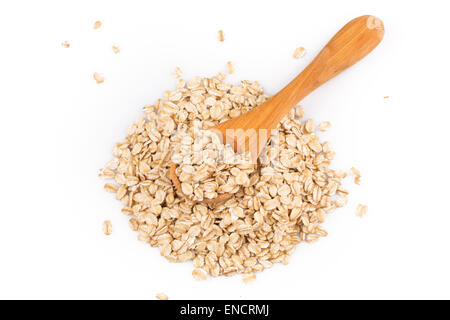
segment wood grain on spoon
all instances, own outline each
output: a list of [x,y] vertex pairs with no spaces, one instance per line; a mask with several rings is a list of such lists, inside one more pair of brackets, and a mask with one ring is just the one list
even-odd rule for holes
[[[263,104],[236,118],[229,120],[211,128],[220,134],[223,140],[234,142],[234,149],[241,151],[250,151],[255,162],[270,136],[270,131],[276,128],[281,119],[296,105],[311,92],[326,82],[363,58],[373,50],[381,41],[384,35],[384,27],[381,20],[373,16],[367,15],[356,18],[346,24],[328,43],[305,69],[283,89]],[[174,184],[179,192],[181,192],[181,186],[175,172],[175,164],[171,165],[171,176]],[[232,197],[232,194],[224,194],[214,199],[208,199],[208,203],[221,202]]]

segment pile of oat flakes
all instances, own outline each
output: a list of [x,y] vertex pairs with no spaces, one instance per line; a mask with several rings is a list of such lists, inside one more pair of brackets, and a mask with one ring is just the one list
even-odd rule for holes
[[[196,167],[184,159],[177,169],[184,186],[184,191],[193,196],[189,199],[177,192],[170,178],[169,169],[170,162],[176,158],[185,141],[189,146],[193,140],[192,128],[199,125],[203,130],[237,116],[265,102],[268,97],[257,82],[243,81],[237,86],[223,82],[225,75],[221,73],[209,79],[197,77],[187,83],[179,77],[176,90],[167,93],[153,105],[143,107],[144,117],[139,119],[128,128],[125,140],[116,144],[113,151],[114,157],[101,171],[100,176],[115,182],[105,184],[105,190],[116,193],[116,198],[123,203],[122,212],[130,217],[129,222],[131,228],[138,233],[138,239],[158,248],[163,256],[172,262],[194,261],[193,277],[199,280],[206,279],[207,275],[216,276],[224,275],[228,276],[238,273],[251,274],[262,271],[277,262],[288,263],[290,255],[301,241],[312,242],[328,234],[320,225],[325,220],[326,214],[346,204],[348,193],[340,184],[346,173],[328,168],[334,155],[328,142],[320,142],[313,120],[301,121],[303,111],[299,105],[278,125],[280,152],[275,158],[269,151],[263,152],[259,165],[214,167],[202,164]],[[201,204],[195,201],[205,197],[213,197],[222,192],[234,192],[234,197],[223,203],[212,205]],[[208,173],[199,179],[199,166]],[[186,135],[173,135],[175,131]]]

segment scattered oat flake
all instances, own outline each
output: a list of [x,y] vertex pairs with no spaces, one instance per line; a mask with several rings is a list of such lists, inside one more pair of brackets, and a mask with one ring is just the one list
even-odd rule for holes
[[176,85],[177,89],[183,89],[185,86],[185,82],[184,80],[180,78],[180,79],[177,80],[177,84]]
[[242,279],[245,284],[246,282],[246,284],[251,282],[255,280],[256,279],[256,275],[254,274],[247,274],[245,275],[244,275]]
[[314,120],[310,119],[308,119],[305,124],[305,128],[306,132],[311,133],[314,131],[315,127]]
[[334,171],[335,178],[336,177],[342,179],[344,179],[347,175],[347,173],[345,171],[341,170],[338,170]]
[[102,26],[102,22],[100,21],[96,21],[94,24],[93,28],[95,29],[95,30],[100,28]]
[[230,61],[228,61],[227,64],[227,71],[229,74],[233,74],[235,70],[233,63]]
[[221,42],[225,41],[224,40],[224,34],[223,30],[219,30],[218,33],[218,40]]
[[172,74],[177,78],[180,78],[182,76],[182,72],[180,68],[177,66],[173,72]]
[[158,293],[157,295],[156,293],[156,298],[160,300],[167,300],[169,299],[167,295],[163,293]]
[[349,170],[351,171],[353,175],[358,176],[360,177],[361,175],[360,171],[354,167],[353,167]]
[[107,183],[104,185],[104,189],[108,192],[114,193],[118,191],[118,187],[115,185],[108,183]]
[[70,43],[68,41],[64,41],[64,42],[60,44],[65,48],[70,48]]
[[350,170],[351,172],[354,176],[354,183],[358,185],[360,184],[360,181],[361,175],[359,170],[353,167]]
[[139,225],[137,221],[138,220],[136,220],[132,218],[132,219],[129,220],[129,224],[130,228],[134,231],[137,231],[139,227]]
[[356,216],[361,217],[361,218],[364,217],[368,210],[368,207],[367,206],[362,204],[358,204],[357,208],[356,209]]
[[325,122],[321,122],[318,127],[321,132],[325,132],[327,129],[331,127],[331,123],[328,121],[323,121]]
[[110,235],[112,232],[112,225],[110,221],[108,220],[107,220],[103,222],[103,227],[102,225],[103,233],[106,235]]
[[96,84],[100,84],[104,82],[104,78],[100,73],[96,72],[93,75],[94,80],[98,83]]
[[295,110],[295,116],[298,118],[302,118],[304,114],[304,109],[303,111],[302,105],[301,107],[300,105],[296,107]]
[[112,46],[112,49],[115,54],[121,53],[120,52],[120,47],[118,46]]
[[193,276],[195,280],[199,281],[203,281],[207,279],[207,275],[206,271],[200,268],[197,268],[192,271],[192,276]]
[[303,57],[304,56],[306,52],[305,53],[305,48],[303,47],[299,47],[295,49],[293,56],[295,59],[299,59]]

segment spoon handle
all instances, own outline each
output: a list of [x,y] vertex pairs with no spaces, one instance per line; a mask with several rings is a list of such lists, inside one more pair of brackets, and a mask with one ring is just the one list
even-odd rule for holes
[[306,96],[321,85],[351,66],[363,58],[373,50],[382,40],[384,33],[384,27],[382,21],[374,16],[367,15],[356,18],[345,25],[328,43],[320,52],[314,60],[293,80],[284,88],[273,97],[271,102],[261,106],[262,107],[261,113],[266,113],[265,118],[263,114],[259,114],[271,123],[270,127],[275,128],[279,121],[297,104]]

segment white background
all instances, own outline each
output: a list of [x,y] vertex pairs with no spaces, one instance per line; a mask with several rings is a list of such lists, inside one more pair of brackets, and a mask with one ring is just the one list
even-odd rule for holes
[[[0,230],[0,298],[123,298],[154,299],[156,293],[164,292],[172,299],[203,299],[424,298],[450,298],[450,239],[449,180],[449,31],[447,1],[117,1],[0,1],[0,135],[1,139]],[[224,69],[228,60],[235,62],[236,72],[228,81],[258,80],[270,95],[281,89],[308,64],[334,33],[348,21],[363,14],[374,14],[384,21],[386,33],[382,44],[365,59],[311,94],[302,103],[309,118],[332,121],[332,128],[321,138],[331,142],[337,155],[332,167],[346,169],[355,166],[362,171],[362,186],[356,188],[348,178],[346,183],[351,193],[349,205],[329,215],[325,224],[330,235],[314,244],[300,244],[288,266],[278,265],[257,275],[256,282],[245,285],[240,276],[197,282],[191,277],[192,263],[172,264],[160,257],[158,250],[138,241],[120,210],[121,204],[103,190],[103,182],[97,176],[98,170],[110,159],[113,144],[124,138],[126,127],[142,114],[141,107],[152,103],[176,83],[171,73],[177,65],[183,70],[185,80],[197,75],[211,76]],[[369,205],[368,214],[362,220],[354,215],[355,207],[360,202]],[[304,46],[308,54],[301,60],[292,59],[292,53],[297,46]],[[113,234],[107,238],[102,232],[102,221],[112,220]],[[106,82],[98,86],[91,76],[96,71],[105,74]],[[225,30],[225,43],[217,42],[218,29]],[[122,52],[116,56],[111,49],[111,45],[120,45]],[[91,28],[97,19],[104,23],[98,31]],[[72,45],[68,50],[60,45],[65,39]]]

